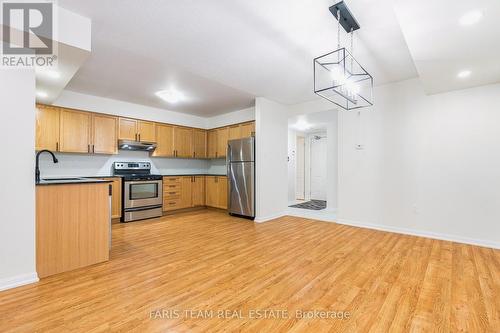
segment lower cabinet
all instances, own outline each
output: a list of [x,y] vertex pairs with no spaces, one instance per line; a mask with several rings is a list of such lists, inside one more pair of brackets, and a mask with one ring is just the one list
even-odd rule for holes
[[163,210],[168,212],[187,208],[208,206],[223,209],[227,209],[227,177],[223,176],[167,176],[163,178]]
[[117,177],[111,177],[107,178],[101,178],[99,179],[112,181],[111,186],[112,184],[112,194],[111,209],[112,219],[121,218],[122,208],[122,187],[121,178]]
[[227,181],[227,177],[223,176],[206,176],[206,193],[205,197],[206,202],[206,206],[218,208],[223,209],[227,209],[227,192],[228,186]]

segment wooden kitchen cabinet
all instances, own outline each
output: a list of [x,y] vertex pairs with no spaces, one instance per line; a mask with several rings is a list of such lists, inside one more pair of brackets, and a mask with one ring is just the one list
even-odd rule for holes
[[99,179],[111,181],[112,191],[112,196],[111,209],[112,219],[121,218],[122,212],[122,179],[119,177],[104,177],[106,178],[101,178]]
[[206,195],[205,199],[206,203],[206,206],[218,208],[223,209],[227,209],[227,191],[228,187],[227,184],[227,177],[223,176],[205,176],[206,182]]
[[120,118],[119,121],[119,139],[121,140],[125,140],[136,141],[137,139],[137,120],[133,119],[124,118]]
[[227,127],[223,127],[225,128],[221,128],[217,129],[217,148],[216,157],[219,158],[224,157],[226,156],[228,137],[229,139],[229,128]]
[[217,156],[217,130],[209,130],[207,133],[207,157],[210,158],[216,158]]
[[192,177],[190,176],[185,176],[181,177],[181,182],[180,197],[178,209],[181,209],[188,208],[192,207]]
[[146,142],[156,142],[156,125],[154,122],[138,120],[134,119],[126,118],[119,118],[119,140],[126,140]]
[[156,142],[156,124],[153,122],[138,120],[137,126],[138,130],[138,141],[145,142]]
[[93,114],[92,119],[92,153],[99,154],[118,154],[118,148],[117,144],[118,138],[118,120],[116,117],[104,115],[97,114]]
[[228,134],[228,140],[240,139],[241,137],[241,128],[239,124],[234,125],[230,126],[229,125]]
[[36,270],[40,278],[106,261],[109,259],[110,234],[109,183],[92,183],[86,184],[36,185]]
[[206,158],[207,156],[207,131],[200,129],[193,129],[192,131],[193,143],[193,153],[192,157],[197,158]]
[[205,206],[205,177],[203,176],[193,176],[192,179],[192,184],[191,188],[192,194],[192,206],[195,207]]
[[254,136],[255,136],[255,122],[248,122],[250,123],[245,123],[241,124],[240,129],[241,133],[240,134],[241,136],[239,137],[244,138]]
[[53,151],[58,151],[59,147],[60,121],[60,112],[59,108],[43,105],[36,105],[36,131],[35,150],[38,151],[45,149]]
[[192,143],[193,139],[192,134],[192,129],[184,127],[179,127],[175,126],[174,129],[174,149],[176,157],[182,157],[187,158],[192,157]]
[[60,139],[59,152],[85,153],[91,153],[91,114],[87,112],[74,111],[65,109],[60,110]]
[[174,127],[170,125],[157,124],[156,131],[157,147],[151,156],[160,157],[174,157]]

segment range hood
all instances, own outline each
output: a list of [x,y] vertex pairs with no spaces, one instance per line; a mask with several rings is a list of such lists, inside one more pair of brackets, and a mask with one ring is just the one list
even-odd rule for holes
[[119,140],[118,143],[118,148],[122,150],[126,150],[145,151],[154,151],[157,147],[156,143],[141,142],[137,141],[125,140]]

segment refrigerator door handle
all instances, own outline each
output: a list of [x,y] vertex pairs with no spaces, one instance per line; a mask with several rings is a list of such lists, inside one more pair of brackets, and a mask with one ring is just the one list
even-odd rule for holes
[[231,187],[232,182],[231,175],[231,157],[230,159],[231,151],[231,146],[228,144],[227,148],[226,159],[227,175],[228,179],[227,194],[226,192],[227,197],[228,209],[229,212],[231,209],[231,199],[230,201],[231,196],[230,196],[232,185]]

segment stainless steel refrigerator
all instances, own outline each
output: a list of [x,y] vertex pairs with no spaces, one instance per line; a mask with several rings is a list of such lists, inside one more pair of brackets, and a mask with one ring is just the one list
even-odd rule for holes
[[255,218],[255,137],[251,137],[240,139],[228,141],[227,165],[228,171],[228,210],[230,214],[251,218]]

